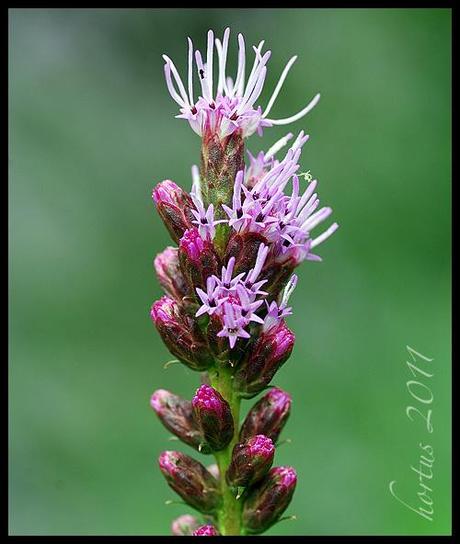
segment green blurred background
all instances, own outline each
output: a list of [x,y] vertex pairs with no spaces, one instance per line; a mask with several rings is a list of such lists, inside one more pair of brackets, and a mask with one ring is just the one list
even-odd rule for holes
[[[9,496],[10,533],[17,534],[169,534],[170,519],[189,510],[183,505],[164,505],[173,495],[156,467],[159,451],[176,447],[149,407],[151,391],[164,386],[190,399],[199,376],[178,365],[162,369],[169,357],[148,317],[150,304],[161,295],[152,270],[152,258],[170,242],[149,198],[152,186],[166,177],[190,188],[190,166],[199,160],[199,139],[184,121],[173,119],[178,110],[166,91],[161,54],[165,52],[185,69],[187,34],[203,49],[208,28],[220,35],[227,24],[232,28],[234,65],[236,32],[242,31],[250,45],[264,39],[273,53],[261,105],[265,104],[285,63],[294,53],[299,56],[271,115],[281,118],[297,111],[319,90],[323,96],[317,109],[292,126],[268,129],[263,139],[253,135],[248,144],[252,152],[267,148],[288,130],[305,129],[311,136],[300,165],[319,179],[322,202],[331,205],[341,229],[319,250],[323,263],[306,263],[298,269],[300,281],[292,300],[295,312],[288,322],[298,336],[293,356],[276,377],[275,383],[293,393],[293,413],[284,435],[293,440],[279,449],[276,462],[297,467],[300,481],[288,513],[297,515],[297,521],[283,521],[266,534],[448,534],[451,528],[450,387],[450,308],[451,10],[205,10],[13,10],[9,11],[9,233],[10,237]],[[418,419],[411,423],[404,413],[411,400],[407,390],[406,344],[434,359],[428,366],[436,375],[426,381],[434,393],[433,413],[434,433],[429,436]],[[426,521],[397,502],[389,493],[388,481],[397,480],[396,490],[406,502],[419,506],[417,475],[409,467],[418,464],[420,442],[433,444],[436,458],[433,469],[434,522]]]

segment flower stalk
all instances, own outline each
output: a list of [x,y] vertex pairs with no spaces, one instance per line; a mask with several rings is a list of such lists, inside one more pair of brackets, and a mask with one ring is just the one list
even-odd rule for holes
[[227,483],[225,477],[221,476],[226,474],[231,462],[232,451],[238,440],[239,416],[241,399],[234,391],[232,383],[232,375],[226,368],[216,369],[210,373],[210,379],[213,386],[228,402],[235,425],[235,431],[230,442],[225,449],[215,454],[216,460],[219,468],[220,478],[220,487],[223,501],[219,516],[219,526],[222,535],[241,535],[241,510],[242,504],[237,497],[237,493]]
[[[309,138],[301,131],[295,140],[290,133],[264,153],[249,157],[248,165],[244,161],[245,138],[268,127],[296,121],[309,112],[318,102],[319,94],[298,113],[287,119],[274,119],[268,117],[295,57],[288,62],[265,109],[255,105],[264,85],[270,52],[262,52],[263,42],[254,48],[255,60],[247,78],[246,74],[244,37],[238,36],[238,67],[235,80],[228,76],[226,67],[230,31],[226,29],[221,41],[209,30],[206,55],[202,56],[189,39],[188,78],[185,86],[171,59],[164,55],[167,89],[180,107],[179,118],[186,119],[202,140],[200,168],[192,166],[192,187],[189,193],[169,179],[158,184],[151,195],[159,214],[177,247],[169,247],[155,258],[153,268],[166,295],[152,305],[150,316],[163,341],[173,355],[188,368],[201,373],[202,383],[190,401],[160,388],[151,396],[151,406],[165,428],[200,454],[214,456],[216,463],[208,466],[179,451],[165,451],[160,455],[159,466],[168,484],[198,515],[183,514],[172,523],[173,534],[185,536],[252,535],[262,533],[280,521],[292,498],[297,480],[293,467],[272,467],[277,441],[290,415],[291,399],[289,394],[271,385],[276,374],[289,358],[296,338],[285,322],[293,310],[287,305],[297,282],[294,270],[301,262],[322,260],[311,251],[331,236],[338,226],[335,222],[318,236],[310,233],[333,212],[329,207],[320,207],[314,179],[302,193],[298,172],[301,149]],[[263,392],[241,425],[240,404]],[[200,97],[195,101],[194,63],[200,87]],[[274,157],[293,138],[292,144],[282,160]]]

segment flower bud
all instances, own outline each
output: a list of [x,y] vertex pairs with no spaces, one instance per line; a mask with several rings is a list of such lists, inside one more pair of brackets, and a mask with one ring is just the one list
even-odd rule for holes
[[269,472],[265,478],[258,484],[251,489],[246,499],[243,509],[242,519],[245,528],[248,533],[257,534],[262,533],[274,524],[281,516],[289,504],[292,498],[296,486],[297,478],[295,470],[291,467],[274,467]]
[[291,262],[283,264],[273,263],[272,261],[268,267],[263,270],[263,277],[268,280],[264,285],[264,290],[269,293],[269,297],[275,301],[286,285],[295,267]]
[[180,495],[182,499],[190,505],[203,513],[213,513],[219,505],[221,498],[219,492],[217,480],[210,474],[202,464],[185,454],[175,451],[164,451],[159,458],[159,463],[160,469],[169,485],[174,491]]
[[294,334],[286,326],[282,320],[280,323],[269,330],[270,331],[263,332],[255,342],[245,359],[240,363],[234,376],[234,387],[243,397],[250,398],[264,389],[270,382],[276,372],[289,357],[292,351],[295,339]]
[[271,388],[254,406],[247,415],[240,431],[239,440],[243,441],[258,434],[262,434],[270,438],[275,444],[281,432],[287,421],[290,414],[291,398],[289,394],[278,388]]
[[198,389],[192,401],[194,416],[202,432],[205,444],[213,451],[219,451],[226,447],[233,437],[234,429],[234,423],[229,404],[215,389],[210,386],[203,384]]
[[206,288],[206,280],[210,275],[219,273],[219,259],[216,253],[212,242],[201,237],[197,228],[191,228],[186,231],[180,240],[179,247],[179,259],[182,272],[188,283],[189,288],[194,294],[196,287]]
[[192,536],[194,531],[201,525],[197,518],[191,515],[186,514],[181,516],[180,516],[173,521],[171,527],[172,534],[176,536]]
[[202,446],[203,442],[202,434],[193,417],[192,403],[163,389],[158,389],[152,396],[150,402],[151,406],[154,410],[165,427],[184,442],[203,453],[210,453],[206,450],[206,446]]
[[204,525],[198,528],[194,531],[192,536],[219,536],[219,534],[216,529],[213,525],[207,524],[209,525]]
[[193,370],[204,370],[213,364],[213,359],[204,340],[198,333],[191,319],[181,313],[181,309],[177,302],[168,297],[164,296],[152,305],[150,315],[164,342],[172,354]]
[[179,301],[188,294],[187,284],[180,269],[178,254],[178,248],[168,247],[163,252],[158,254],[154,261],[154,267],[160,284],[168,296]]
[[204,204],[206,206],[213,202],[216,213],[216,219],[227,219],[221,205],[224,204],[230,205],[232,197],[234,182],[237,172],[244,169],[244,141],[240,131],[236,131],[223,139],[220,139],[218,134],[210,130],[206,130],[202,140],[201,161],[202,168],[201,177],[202,181],[201,188]]
[[236,444],[233,449],[231,462],[226,474],[226,479],[228,484],[235,487],[247,487],[259,480],[267,473],[273,463],[275,450],[272,440],[264,435],[259,434],[250,438],[244,442]]
[[247,272],[255,266],[257,258],[260,243],[267,244],[267,239],[259,233],[251,232],[245,232],[241,234],[233,232],[229,239],[226,250],[225,259],[227,263],[232,256],[235,257],[234,273],[235,275],[242,272]]
[[192,222],[194,218],[192,213],[193,203],[190,196],[177,185],[168,179],[160,183],[153,189],[152,196],[154,202],[157,208],[158,212],[174,241],[178,242],[185,230],[193,226]]

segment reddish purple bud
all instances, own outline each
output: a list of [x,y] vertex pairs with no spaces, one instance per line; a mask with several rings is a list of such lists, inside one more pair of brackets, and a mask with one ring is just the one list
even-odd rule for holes
[[203,453],[209,453],[203,445],[203,440],[201,432],[194,419],[193,414],[192,403],[163,389],[158,389],[152,396],[150,402],[151,406],[154,410],[165,427],[185,443],[193,447]]
[[289,357],[292,351],[295,339],[294,333],[287,328],[283,320],[280,323],[268,331],[262,333],[253,345],[245,359],[240,363],[234,376],[234,387],[241,395],[247,398],[251,398],[265,388],[270,382],[274,375],[282,365]]
[[193,224],[194,217],[190,210],[194,207],[190,196],[177,185],[168,179],[156,185],[152,193],[152,197],[159,214],[172,237],[177,243],[186,229],[191,228]]
[[228,258],[235,257],[234,275],[243,272],[247,272],[254,267],[257,259],[258,250],[261,243],[267,245],[267,239],[260,234],[252,232],[246,232],[242,234],[235,232],[233,232],[229,239],[226,250],[225,261],[228,262]]
[[159,463],[160,469],[170,487],[181,496],[183,500],[196,509],[203,513],[213,513],[219,505],[221,499],[219,491],[219,485],[217,481],[206,469],[202,464],[185,454],[175,451],[164,451],[159,458]]
[[182,272],[188,283],[189,288],[191,292],[195,293],[196,287],[206,288],[206,280],[210,275],[219,273],[220,263],[212,242],[201,237],[197,228],[191,228],[184,233],[180,240],[179,247],[179,259]]
[[204,525],[200,527],[194,531],[192,536],[219,536],[219,534],[216,529],[213,525],[207,524],[209,525]]
[[271,438],[274,443],[276,443],[280,434],[286,423],[290,414],[291,398],[289,394],[278,388],[271,388],[254,406],[248,413],[240,431],[239,440],[243,441],[257,434],[263,434]]
[[202,432],[205,444],[213,451],[219,451],[226,447],[233,437],[234,429],[234,423],[229,404],[215,389],[210,386],[203,384],[198,389],[192,401],[194,416]]
[[163,252],[158,254],[154,261],[154,267],[160,284],[168,296],[179,301],[188,294],[187,285],[180,268],[177,248],[167,247]]
[[276,522],[287,508],[292,498],[296,486],[297,478],[295,470],[291,467],[274,467],[269,472],[266,477],[250,490],[244,505],[242,518],[245,529],[248,533],[257,534],[264,532]]
[[171,527],[172,534],[176,536],[192,536],[194,531],[201,525],[197,518],[191,515],[186,514],[181,516],[180,516],[173,521]]
[[232,454],[232,459],[226,474],[227,483],[232,486],[239,487],[248,487],[261,479],[268,471],[273,464],[275,448],[271,439],[261,434],[249,438],[247,441],[235,445]]
[[183,313],[178,303],[169,297],[163,296],[160,300],[156,301],[152,306],[150,314],[152,319],[164,342],[172,354],[193,370],[204,370],[213,364],[213,358],[194,324],[193,320]]

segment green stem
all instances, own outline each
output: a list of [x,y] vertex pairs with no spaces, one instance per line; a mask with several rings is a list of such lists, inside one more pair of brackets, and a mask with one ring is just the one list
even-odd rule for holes
[[220,481],[223,503],[218,515],[219,532],[223,535],[241,535],[241,501],[237,500],[235,490],[226,483],[225,475],[231,460],[231,456],[234,445],[237,444],[239,432],[239,420],[240,398],[233,389],[232,375],[230,370],[226,368],[216,368],[208,374],[210,374],[211,384],[223,397],[229,403],[231,410],[235,426],[233,438],[226,448],[220,451],[215,453],[220,475]]

